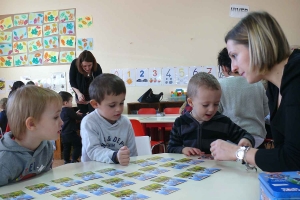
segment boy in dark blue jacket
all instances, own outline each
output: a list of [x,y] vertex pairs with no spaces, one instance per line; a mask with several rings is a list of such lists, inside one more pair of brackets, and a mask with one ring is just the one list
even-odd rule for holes
[[[77,130],[79,130],[79,126],[78,125],[77,120],[81,120],[83,118],[83,114],[78,112],[77,113],[73,110],[72,106],[72,102],[73,98],[71,94],[67,92],[63,91],[59,92],[59,93],[62,98],[63,102],[62,110],[60,116],[62,120],[64,123],[62,127],[62,133],[61,133],[63,148],[63,152],[64,162],[65,164],[70,163],[79,162],[78,160],[81,155],[81,146],[82,148],[81,137],[77,134]],[[70,160],[71,149],[73,146],[72,160]]]
[[187,102],[192,107],[192,111],[186,113],[175,120],[170,136],[170,140],[167,148],[167,152],[172,153],[182,153],[188,156],[195,155],[210,154],[210,144],[214,141],[218,139],[228,140],[241,146],[254,146],[255,141],[251,134],[234,123],[227,117],[217,112],[221,96],[221,87],[217,79],[213,75],[203,72],[201,72],[194,75],[188,83],[187,94],[188,97]]

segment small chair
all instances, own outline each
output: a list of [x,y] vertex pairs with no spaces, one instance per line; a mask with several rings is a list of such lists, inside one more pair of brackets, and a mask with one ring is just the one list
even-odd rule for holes
[[[144,129],[142,125],[139,120],[134,119],[130,119],[130,121],[131,123],[136,137],[141,136],[146,136],[145,131],[144,133]],[[151,149],[153,150],[154,147],[158,145],[162,145],[163,146],[163,150],[165,154],[165,148],[164,141],[156,141],[150,140]]]
[[145,155],[152,155],[152,150],[150,144],[150,137],[148,136],[137,136],[139,137],[135,137],[136,147],[137,148],[138,156]]
[[180,108],[181,107],[168,107],[170,108],[165,108],[164,111],[165,114],[179,114]]
[[156,114],[156,110],[153,108],[141,108],[138,110],[138,114]]

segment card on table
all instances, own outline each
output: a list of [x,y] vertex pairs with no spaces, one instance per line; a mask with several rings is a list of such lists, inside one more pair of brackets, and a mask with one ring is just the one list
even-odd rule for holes
[[197,160],[189,158],[182,158],[184,159],[175,160],[175,162],[185,163],[189,164],[193,164],[194,165],[199,164],[205,161],[201,160]]
[[108,168],[104,169],[96,171],[97,172],[104,173],[111,176],[117,176],[115,175],[126,173],[126,171],[116,169],[112,168]]
[[205,174],[201,174],[189,172],[183,172],[174,176],[177,177],[189,179],[197,181],[200,181],[210,176],[211,175]]
[[139,170],[154,174],[157,174],[155,175],[163,173],[170,171],[170,170],[162,168],[158,168],[151,166],[150,166],[143,168],[139,169]]
[[85,181],[96,179],[102,178],[104,177],[98,174],[96,174],[90,171],[86,171],[88,172],[78,173],[74,175],[80,177]]
[[70,187],[76,185],[84,183],[83,181],[79,180],[75,180],[71,178],[67,177],[62,177],[64,178],[60,178],[58,179],[52,180],[52,182],[60,184],[66,187]]
[[212,174],[217,172],[221,170],[222,169],[216,168],[207,168],[199,166],[197,166],[187,169],[187,171],[197,172],[199,173]]
[[142,159],[140,160],[130,161],[130,163],[137,164],[146,162],[146,160]]
[[20,190],[18,191],[12,192],[4,194],[1,194],[0,197],[1,198],[5,200],[17,200],[21,199],[28,200],[33,199],[35,198],[31,196]]
[[211,156],[211,154],[205,154],[201,156],[197,159],[210,160],[214,160],[214,158],[215,157]]
[[131,185],[135,184],[135,182],[128,181],[120,178],[118,177],[113,177],[115,178],[105,179],[107,180],[103,180],[101,181],[107,184],[111,185],[115,187],[120,188]]
[[175,187],[165,186],[161,184],[156,183],[152,183],[154,184],[151,184],[141,188],[143,190],[151,191],[154,192],[165,195],[168,195],[177,191],[181,189]]
[[146,162],[140,163],[137,164],[141,166],[144,167],[149,166],[157,164],[158,163],[147,161]]
[[191,166],[187,164],[176,163],[170,162],[168,163],[166,163],[159,166],[164,167],[170,167],[176,169],[181,169]]
[[53,195],[55,197],[59,198],[63,200],[71,200],[84,199],[89,197],[90,196],[71,190],[66,190],[56,193],[50,194]]
[[142,172],[136,172],[138,171],[130,173],[129,173],[122,175],[124,176],[132,178],[137,177],[143,174]]
[[58,190],[60,189],[54,186],[50,186],[44,183],[38,183],[40,184],[36,184],[31,186],[26,186],[25,188],[29,190],[31,190],[39,194],[43,194],[57,190]]
[[98,196],[108,193],[114,192],[116,190],[111,188],[100,186],[102,185],[94,184],[90,184],[92,185],[88,185],[83,187],[78,188],[81,190],[92,193],[93,194]]
[[165,184],[171,186],[175,186],[183,183],[187,181],[185,180],[176,178],[172,178],[164,176],[159,176],[161,177],[158,177],[154,179],[150,180],[152,181]]
[[149,160],[159,160],[163,158],[164,157],[158,156],[153,156],[153,157],[146,159]]
[[149,198],[148,196],[141,194],[129,189],[125,189],[127,190],[118,191],[118,192],[111,193],[112,195],[123,200],[140,200]]
[[162,162],[166,162],[171,161],[176,159],[173,158],[163,158],[158,161]]

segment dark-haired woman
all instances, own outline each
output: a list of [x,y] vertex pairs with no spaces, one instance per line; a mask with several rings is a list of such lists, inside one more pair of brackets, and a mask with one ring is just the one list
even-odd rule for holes
[[69,74],[69,78],[70,84],[72,88],[76,95],[76,100],[77,106],[80,111],[80,112],[85,114],[94,110],[91,106],[89,102],[90,100],[89,93],[88,91],[90,83],[92,82],[94,78],[102,74],[102,70],[99,64],[97,63],[95,58],[93,54],[89,51],[85,50],[80,54],[78,58],[74,59],[71,64]]

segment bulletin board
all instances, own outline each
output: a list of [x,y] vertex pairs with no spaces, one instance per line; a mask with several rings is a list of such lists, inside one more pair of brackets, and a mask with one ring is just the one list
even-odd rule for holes
[[67,64],[71,63],[74,58],[75,60],[76,44],[76,8],[69,8],[71,9],[52,10],[22,13],[4,15],[0,15],[0,67],[12,67],[29,66]]

